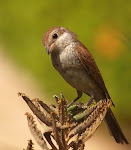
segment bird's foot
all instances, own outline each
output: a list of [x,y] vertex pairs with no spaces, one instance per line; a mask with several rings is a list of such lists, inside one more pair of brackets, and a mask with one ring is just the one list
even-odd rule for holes
[[68,108],[80,98],[81,98],[82,94],[82,92],[77,90],[77,98],[74,99],[71,103],[67,105],[67,109]]
[[91,96],[86,105],[88,106],[93,103],[94,96]]

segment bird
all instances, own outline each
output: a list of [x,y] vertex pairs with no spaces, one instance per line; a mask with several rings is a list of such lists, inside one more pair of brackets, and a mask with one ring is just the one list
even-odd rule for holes
[[[64,27],[57,26],[49,29],[44,34],[42,42],[44,47],[45,47],[48,54],[48,55],[51,54],[51,57],[52,63],[54,67],[60,74],[68,84],[75,88],[77,92],[77,97],[67,106],[69,107],[76,101],[80,98],[81,98],[83,93],[84,93],[91,97],[88,101],[87,105],[90,105],[94,99],[97,102],[103,99],[111,99],[106,87],[102,76],[93,57],[87,48],[79,41],[77,36],[75,33],[68,29]],[[105,120],[106,124],[108,127],[110,133],[114,138],[117,143],[125,144],[129,144],[119,125],[111,109],[112,108],[109,108],[104,120]],[[114,106],[113,102],[112,103]]]

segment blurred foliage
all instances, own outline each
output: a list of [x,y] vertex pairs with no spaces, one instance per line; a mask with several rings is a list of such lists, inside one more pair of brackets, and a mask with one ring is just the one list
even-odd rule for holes
[[[131,97],[130,93],[131,89],[131,43],[131,1],[129,0],[126,1],[122,0],[99,0],[101,1],[93,0],[62,0],[64,1],[58,0],[30,0],[26,1],[8,0],[1,0],[0,5],[0,44],[4,45],[4,48],[13,59],[15,64],[18,64],[21,68],[25,68],[29,70],[37,80],[44,92],[48,93],[48,97],[53,101],[52,94],[56,93],[57,95],[60,91],[64,92],[66,97],[73,100],[76,96],[76,91],[65,82],[60,75],[56,72],[51,63],[50,56],[47,55],[45,49],[42,44],[42,38],[46,30],[51,27],[56,26],[63,26],[70,29],[78,35],[80,40],[86,45],[91,52],[95,59],[100,69],[106,84],[108,90],[113,100],[117,107],[117,111],[120,115],[121,120],[131,122],[128,118],[131,112],[130,108],[131,104]],[[88,97],[84,95],[81,100],[87,101]]]

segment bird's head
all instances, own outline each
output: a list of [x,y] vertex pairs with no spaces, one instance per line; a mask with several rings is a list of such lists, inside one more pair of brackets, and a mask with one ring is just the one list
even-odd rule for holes
[[62,27],[53,27],[49,29],[49,31],[48,29],[44,35],[43,40],[43,42],[42,40],[44,46],[46,49],[48,54],[49,54],[56,51],[60,51],[64,50],[65,47],[69,45],[71,44],[69,43],[76,41],[77,39],[76,33],[75,35],[73,32],[66,28]]

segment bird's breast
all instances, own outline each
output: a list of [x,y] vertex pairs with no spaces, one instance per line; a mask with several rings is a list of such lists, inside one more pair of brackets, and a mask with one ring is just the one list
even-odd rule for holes
[[67,47],[63,49],[65,50],[59,51],[55,51],[57,52],[52,53],[51,58],[52,58],[52,62],[56,70],[58,70],[59,72],[63,71],[61,72],[65,71],[63,72],[70,71],[68,70],[75,68],[73,69],[78,68],[79,68],[81,64],[80,65],[80,61],[78,57],[77,56],[75,49],[75,43],[70,44],[69,46],[65,46]]
[[54,51],[51,55],[53,65],[58,72],[59,72],[66,82],[76,89],[80,91],[84,92],[91,96],[94,95],[95,99],[99,98],[99,99],[103,98],[103,92],[96,82],[95,82],[91,76],[88,72],[87,69],[85,69],[83,65],[79,59],[75,50],[75,44],[74,44],[67,46],[64,50],[60,51]]
[[89,91],[90,93],[91,88],[89,87],[92,87],[92,83],[90,77],[86,72],[86,71],[80,61],[73,46],[75,45],[70,45],[72,46],[67,47],[60,53],[59,54],[55,53],[52,56],[51,54],[52,60],[53,65],[55,68],[61,75],[65,80],[68,83],[73,87],[78,90],[83,91]]

